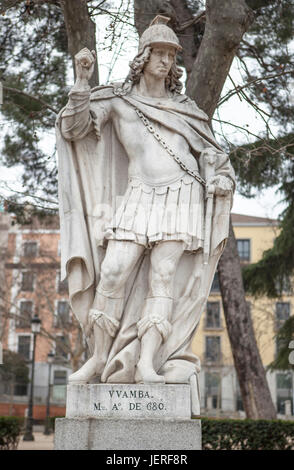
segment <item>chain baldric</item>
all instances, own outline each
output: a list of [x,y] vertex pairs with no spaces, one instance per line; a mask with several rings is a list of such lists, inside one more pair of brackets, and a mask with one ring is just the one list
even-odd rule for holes
[[114,94],[120,97],[130,105],[134,108],[138,116],[147,129],[154,137],[167,152],[185,172],[191,176],[195,178],[195,180],[199,182],[203,187],[206,187],[206,183],[204,179],[200,175],[199,173],[195,171],[190,169],[186,166],[178,155],[172,150],[161,136],[156,130],[145,115],[134,105],[130,102],[124,98],[124,92],[119,89],[115,89],[117,90],[113,90]]
[[168,145],[152,125],[146,116],[137,108],[134,108],[137,114],[147,129],[155,138],[167,152],[185,172],[196,179],[202,186],[206,187],[206,183],[204,179],[200,175],[199,173],[192,170],[187,167],[183,162],[179,156],[175,154],[175,153]]

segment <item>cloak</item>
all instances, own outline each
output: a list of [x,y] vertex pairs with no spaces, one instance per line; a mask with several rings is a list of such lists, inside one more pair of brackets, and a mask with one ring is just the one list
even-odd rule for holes
[[[234,183],[234,173],[227,156],[217,144],[208,124],[208,117],[185,95],[175,95],[171,100],[161,101],[134,95],[117,96],[120,89],[111,85],[92,89],[90,101],[90,123],[74,141],[65,140],[61,131],[62,110],[57,119],[56,127],[59,168],[59,190],[61,245],[61,277],[68,277],[70,305],[85,332],[87,328],[87,315],[94,299],[95,289],[99,281],[101,263],[105,254],[103,243],[103,228],[106,220],[110,219],[109,206],[115,213],[117,201],[125,192],[128,179],[128,161],[126,153],[117,137],[111,119],[101,128],[98,108],[111,99],[122,99],[143,112],[151,122],[156,122],[182,135],[189,143],[192,153],[198,160],[200,173],[204,178],[204,169],[201,165],[200,152],[208,147],[213,148],[217,155],[215,174],[230,177]],[[210,257],[207,265],[203,265],[203,251],[185,252],[179,262],[174,283],[174,300],[172,318],[172,333],[162,345],[155,359],[155,371],[164,376],[167,383],[194,383],[200,368],[200,360],[192,353],[191,343],[207,300],[217,264],[229,232],[229,220],[232,198],[231,194],[225,197],[214,197]],[[140,345],[137,335],[137,323],[140,319],[144,301],[147,295],[150,250],[146,251],[135,267],[127,283],[124,308],[119,331],[113,342],[101,381],[111,383],[132,383],[139,355]],[[93,345],[93,337],[87,338],[90,349]],[[138,126],[143,126],[138,117]]]

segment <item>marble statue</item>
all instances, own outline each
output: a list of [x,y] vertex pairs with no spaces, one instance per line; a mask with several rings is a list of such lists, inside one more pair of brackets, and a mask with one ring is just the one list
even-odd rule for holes
[[140,38],[138,54],[130,64],[130,72],[123,83],[97,87],[91,90],[88,83],[94,68],[95,54],[84,48],[75,57],[77,79],[69,94],[68,104],[59,114],[56,125],[59,160],[59,187],[62,265],[62,278],[68,277],[71,306],[83,329],[92,355],[83,366],[69,377],[70,384],[88,383],[95,380],[105,383],[192,383],[196,386],[200,367],[199,360],[191,351],[191,342],[207,299],[217,264],[228,236],[229,218],[234,188],[234,173],[228,157],[216,142],[209,126],[209,118],[194,102],[182,93],[181,71],[176,64],[176,53],[182,49],[176,36],[166,23],[168,19],[158,16]]

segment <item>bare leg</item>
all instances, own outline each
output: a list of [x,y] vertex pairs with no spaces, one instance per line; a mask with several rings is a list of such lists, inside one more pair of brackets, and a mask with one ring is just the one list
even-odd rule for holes
[[142,318],[138,324],[138,336],[141,337],[141,346],[140,357],[136,370],[135,381],[143,383],[164,383],[164,377],[157,374],[154,368],[153,360],[159,349],[161,344],[169,335],[171,330],[170,319],[172,311],[173,297],[173,283],[174,277],[179,260],[184,250],[185,246],[183,242],[171,241],[166,241],[159,244],[154,247],[151,254],[151,266],[149,276],[149,289],[148,296],[146,300]]
[[124,302],[124,291],[127,280],[137,261],[144,251],[144,247],[135,243],[126,241],[117,241],[111,240],[108,244],[107,251],[103,262],[101,266],[101,276],[100,281],[97,287],[96,293],[92,308],[89,313],[89,329],[93,329],[95,344],[93,356],[76,372],[69,377],[69,383],[86,383],[93,377],[101,374],[105,366],[112,343],[118,329]]

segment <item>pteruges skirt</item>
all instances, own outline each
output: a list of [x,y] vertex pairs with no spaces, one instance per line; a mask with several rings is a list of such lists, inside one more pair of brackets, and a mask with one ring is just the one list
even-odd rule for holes
[[156,243],[163,241],[182,241],[186,243],[185,251],[195,251],[203,246],[204,234],[204,192],[202,186],[191,175],[184,175],[171,182],[159,185],[149,184],[138,178],[130,178],[126,192],[110,224],[106,229],[105,239],[123,240],[132,241],[150,248]]

